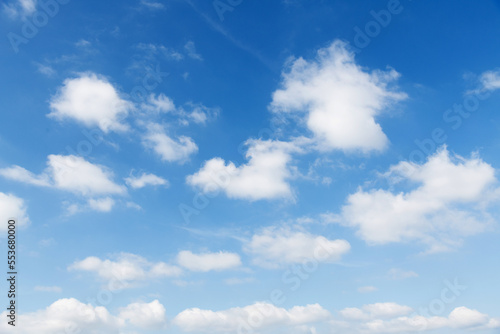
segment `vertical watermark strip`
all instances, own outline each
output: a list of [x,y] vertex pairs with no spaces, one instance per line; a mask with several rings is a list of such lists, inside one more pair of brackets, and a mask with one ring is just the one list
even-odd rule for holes
[[17,267],[17,253],[16,244],[17,240],[16,229],[16,218],[8,219],[7,226],[8,237],[7,250],[7,274],[8,290],[7,294],[9,302],[7,309],[7,319],[8,325],[15,327],[16,326],[17,290],[17,278],[18,274]]

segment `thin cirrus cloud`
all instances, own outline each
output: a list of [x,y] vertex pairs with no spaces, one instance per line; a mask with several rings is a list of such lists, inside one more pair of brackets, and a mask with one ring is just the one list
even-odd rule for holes
[[343,239],[330,240],[322,236],[318,236],[302,231],[295,231],[289,228],[268,227],[253,236],[244,246],[244,250],[253,257],[253,263],[260,266],[268,268],[277,268],[296,263],[302,263],[306,261],[313,260],[319,262],[335,262],[340,260],[340,258],[350,250],[350,243]]
[[121,98],[119,93],[115,87],[105,78],[94,73],[82,73],[77,78],[66,79],[56,95],[51,98],[50,103],[51,112],[47,116],[59,120],[65,120],[69,119],[89,127],[98,127],[105,133],[112,131],[121,132],[128,130],[129,126],[122,121],[135,108],[133,103]]
[[270,108],[273,112],[299,116],[300,122],[306,124],[307,128],[313,133],[318,149],[326,151],[337,149],[347,151],[360,150],[364,152],[384,150],[388,144],[388,140],[380,125],[376,121],[376,117],[381,114],[397,102],[405,99],[407,95],[388,86],[400,76],[395,70],[366,72],[355,61],[353,53],[348,50],[347,45],[343,42],[336,40],[329,46],[318,51],[316,59],[310,60],[299,58],[291,62],[289,66],[283,71],[281,87],[273,93],[273,98]]
[[16,224],[19,226],[27,225],[30,221],[27,212],[27,206],[24,200],[12,194],[0,192],[0,220],[5,223],[0,224],[0,232],[4,232],[7,231],[7,223],[8,219],[15,218],[16,220]]
[[427,252],[447,251],[460,245],[463,237],[484,232],[493,220],[486,207],[497,197],[495,169],[475,155],[468,159],[450,153],[444,145],[422,165],[403,161],[389,169],[385,176],[398,182],[406,181],[417,187],[412,190],[395,193],[384,189],[375,189],[367,191],[361,189],[349,196],[340,215],[329,215],[331,221],[355,228],[359,237],[371,244],[417,241],[427,245]]
[[177,261],[180,266],[191,271],[198,272],[219,271],[232,269],[240,267],[242,263],[239,255],[234,253],[224,252],[195,254],[190,251],[180,251],[177,257]]
[[[288,310],[265,302],[259,302],[245,307],[237,307],[221,311],[204,310],[197,308],[193,308],[185,310],[180,313],[172,320],[173,324],[177,326],[185,332],[210,333],[242,333],[259,332],[273,327],[286,328],[310,324],[328,319],[330,317],[330,313],[318,304],[302,306],[295,306]],[[256,326],[255,318],[260,319]]]
[[294,143],[275,141],[247,140],[248,149],[246,155],[249,162],[238,167],[232,162],[226,163],[222,158],[214,158],[205,162],[201,169],[196,173],[186,178],[187,184],[200,189],[205,193],[222,191],[230,198],[244,199],[252,201],[266,199],[293,198],[292,190],[288,180],[293,177],[290,165],[292,152],[297,152],[301,149]]
[[77,271],[90,272],[95,274],[106,283],[108,289],[113,290],[118,290],[135,287],[139,282],[146,282],[152,279],[170,277],[179,277],[182,273],[182,269],[176,266],[170,265],[164,262],[159,262],[153,263],[142,257],[134,254],[126,253],[120,253],[110,259],[101,259],[97,257],[88,257],[83,260],[75,262],[67,268],[71,271]]
[[8,179],[38,186],[52,187],[86,196],[110,194],[123,194],[127,192],[124,186],[116,184],[113,180],[113,173],[106,167],[88,162],[84,158],[71,155],[66,156],[58,155],[49,155],[47,161],[47,167],[40,175],[36,175],[20,166],[14,166],[0,169],[0,175]]
[[[143,302],[133,303],[119,310],[118,314],[113,315],[103,306],[93,306],[89,304],[85,304],[74,298],[60,299],[53,303],[45,309],[40,310],[22,315],[23,325],[16,329],[18,334],[28,334],[35,333],[42,334],[65,333],[74,333],[79,332],[93,334],[123,333],[123,331],[129,332],[133,330],[137,330],[162,329],[166,322],[165,307],[157,300],[147,303]],[[0,323],[0,330],[7,332],[11,331],[11,326],[5,322]],[[3,318],[7,318],[7,311],[0,313]]]

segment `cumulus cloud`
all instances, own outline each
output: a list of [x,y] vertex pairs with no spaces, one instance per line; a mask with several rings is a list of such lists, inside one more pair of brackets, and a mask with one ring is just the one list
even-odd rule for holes
[[189,251],[180,251],[177,257],[177,261],[179,265],[191,271],[203,272],[214,271],[219,271],[237,268],[237,267],[241,266],[241,260],[238,254],[226,252],[210,253],[195,254]]
[[97,257],[88,257],[82,261],[77,261],[67,268],[71,271],[84,271],[94,273],[103,280],[107,282],[107,288],[111,290],[118,290],[133,287],[135,283],[142,282],[155,278],[170,277],[176,277],[182,275],[182,270],[178,267],[162,262],[153,263],[140,256],[128,253],[121,253],[112,258],[103,260]]
[[[118,315],[112,315],[105,307],[99,306],[95,307],[89,304],[85,304],[72,298],[58,300],[45,309],[30,313],[19,315],[23,326],[18,326],[17,333],[22,334],[29,334],[33,333],[42,334],[65,333],[74,333],[78,332],[92,334],[116,334],[123,333],[123,330],[128,330],[137,328],[145,330],[151,328],[151,325],[160,326],[166,321],[164,307],[156,300],[150,303],[135,303],[123,308]],[[7,332],[11,330],[10,325],[5,321],[0,324],[0,329]],[[7,319],[7,312],[1,313],[2,318]]]
[[108,197],[104,197],[106,198],[94,199],[89,199],[88,202],[88,206],[93,210],[103,212],[110,212],[114,206],[115,202],[112,198]]
[[128,322],[137,327],[147,329],[159,329],[163,328],[166,324],[166,312],[165,307],[157,300],[152,301],[154,302],[148,303],[139,302],[137,303],[133,303],[124,308],[120,309],[118,317]]
[[173,101],[162,93],[157,96],[154,94],[150,94],[147,100],[147,103],[143,103],[141,106],[142,109],[147,111],[162,112],[166,113],[175,111],[176,107]]
[[296,306],[288,310],[280,308],[268,303],[260,302],[244,307],[237,307],[222,311],[203,310],[198,308],[192,308],[181,312],[173,319],[173,323],[184,331],[188,332],[231,333],[240,333],[264,330],[277,325],[279,328],[308,324],[324,320],[329,318],[330,313],[317,304],[302,306]]
[[147,148],[152,149],[163,161],[174,162],[185,162],[190,156],[198,151],[198,147],[195,143],[192,138],[185,136],[181,136],[175,139],[165,133],[165,129],[159,124],[150,124],[146,133],[143,137],[143,145]]
[[253,263],[265,267],[274,268],[295,263],[302,263],[309,260],[315,260],[319,262],[334,262],[340,260],[341,256],[347,253],[350,249],[350,244],[344,240],[330,240],[322,236],[317,236],[301,231],[294,231],[288,228],[282,228],[270,227],[262,230],[260,233],[253,235],[250,241],[246,243],[244,247],[245,251],[253,257]]
[[293,197],[292,191],[288,181],[292,176],[290,164],[292,158],[290,153],[299,151],[298,147],[293,143],[274,141],[250,140],[246,142],[249,147],[246,156],[249,162],[238,167],[232,162],[226,163],[222,158],[214,158],[205,162],[201,169],[196,173],[187,177],[187,184],[200,189],[205,193],[222,191],[230,198],[246,199],[252,201],[264,199],[289,198]]
[[[438,329],[456,329],[479,330],[496,328],[500,328],[500,321],[487,315],[463,306],[455,308],[447,317],[435,316],[407,315],[411,310],[411,308],[391,303],[385,303],[380,305],[390,304],[388,308],[387,306],[382,307],[382,314],[375,314],[368,311],[352,308],[342,310],[340,314],[346,322],[342,322],[342,328],[345,332],[347,327],[354,332],[375,333],[398,333],[421,332],[434,331]],[[340,323],[332,322],[334,327]],[[403,315],[398,317],[398,313]]]
[[273,94],[273,98],[270,108],[273,112],[298,115],[300,120],[313,133],[319,149],[324,150],[340,149],[345,151],[360,150],[365,152],[375,150],[382,150],[388,145],[388,140],[381,127],[376,121],[376,117],[396,102],[407,98],[405,94],[389,88],[389,84],[395,81],[400,75],[394,70],[368,72],[356,64],[353,53],[348,50],[345,43],[337,40],[329,46],[318,51],[316,59],[310,60],[299,58],[291,62],[282,75],[281,89],[276,90]]
[[110,194],[122,194],[126,192],[126,188],[113,182],[113,173],[106,167],[88,162],[84,158],[76,156],[48,155],[47,168],[39,175],[35,175],[22,167],[16,166],[0,169],[0,175],[6,178],[13,180],[38,186],[43,186],[52,187],[86,196]]
[[500,70],[490,70],[492,71],[487,71],[481,74],[480,79],[480,90],[483,91],[494,91],[500,89]]
[[408,162],[402,162],[392,167],[386,175],[390,177],[396,175],[397,179],[407,181],[412,185],[419,185],[412,190],[397,193],[381,189],[366,191],[361,189],[349,196],[340,216],[331,216],[332,220],[357,229],[357,235],[370,244],[384,244],[393,242],[418,241],[428,245],[428,252],[446,251],[459,245],[463,237],[483,232],[492,220],[486,209],[487,204],[491,199],[489,194],[494,192],[493,188],[497,181],[494,168],[475,155],[468,159],[449,153],[446,147],[441,147],[435,154],[429,157],[427,162],[421,165]]
[[103,132],[116,131],[124,131],[129,128],[122,120],[135,107],[132,103],[121,98],[116,88],[103,77],[93,73],[84,73],[75,78],[66,79],[56,95],[51,98],[50,104],[51,112],[47,116],[60,120],[70,119],[89,127],[99,127]]
[[147,173],[142,173],[142,175],[137,177],[130,177],[125,179],[126,183],[132,188],[135,189],[139,189],[148,186],[168,186],[169,182],[165,179],[153,174]]
[[16,226],[22,226],[27,225],[30,221],[27,212],[27,207],[24,200],[12,194],[7,194],[0,191],[0,221],[5,222],[0,225],[0,232],[5,232],[7,229],[7,221],[12,218],[16,219]]

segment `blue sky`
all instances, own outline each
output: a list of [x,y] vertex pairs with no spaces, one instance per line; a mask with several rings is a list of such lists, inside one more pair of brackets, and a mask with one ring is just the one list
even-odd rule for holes
[[[500,65],[498,61],[499,1],[468,2],[380,1],[265,1],[129,0],[125,1],[9,0],[1,3],[1,48],[0,216],[4,236],[8,217],[16,217],[19,224],[19,333],[409,333],[417,331],[445,333],[498,333],[500,326],[498,275],[499,148]],[[2,313],[1,331],[11,332]],[[7,249],[5,236],[0,247]]]

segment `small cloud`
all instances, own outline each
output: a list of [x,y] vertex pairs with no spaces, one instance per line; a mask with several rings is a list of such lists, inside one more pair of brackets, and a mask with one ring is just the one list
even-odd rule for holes
[[114,206],[115,202],[112,198],[108,197],[104,197],[106,198],[96,199],[89,199],[87,203],[90,209],[101,212],[110,212]]
[[79,41],[75,43],[75,46],[82,48],[85,48],[90,46],[92,44],[88,41],[83,39],[80,39]]
[[169,182],[165,179],[153,174],[151,174],[143,173],[141,176],[137,177],[130,177],[125,179],[125,180],[127,184],[128,185],[134,189],[139,189],[148,186],[148,185],[153,186],[163,186],[167,187],[169,186]]
[[406,271],[399,269],[395,268],[391,268],[393,269],[389,270],[388,274],[391,279],[396,280],[411,278],[417,277],[420,276],[416,273],[412,271]]
[[160,10],[165,9],[165,7],[162,3],[153,1],[141,0],[140,3],[142,6],[147,8],[151,10]]
[[127,208],[129,208],[137,210],[142,210],[142,207],[139,205],[133,202],[127,202],[126,205]]
[[188,56],[193,59],[202,61],[203,59],[201,55],[197,53],[195,45],[193,41],[188,41],[185,45],[184,47],[186,51]]
[[374,292],[378,290],[379,289],[373,286],[362,286],[364,287],[360,287],[356,290],[360,293],[367,293]]
[[48,77],[51,77],[55,75],[56,73],[56,71],[51,67],[50,66],[39,63],[35,63],[35,64],[37,67],[37,72],[38,72]]

